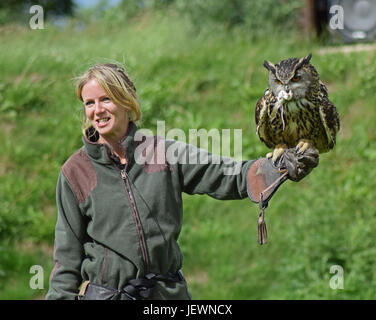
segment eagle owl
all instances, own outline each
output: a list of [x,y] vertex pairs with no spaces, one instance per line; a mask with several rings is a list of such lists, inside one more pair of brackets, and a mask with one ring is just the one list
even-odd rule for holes
[[272,158],[275,163],[286,149],[296,147],[297,152],[303,153],[310,146],[314,147],[321,153],[327,152],[334,147],[336,140],[336,134],[339,130],[340,126],[338,114],[336,108],[329,99],[326,86],[319,80],[319,76],[316,70],[310,62],[311,54],[300,59],[290,58],[274,64],[265,60],[264,65],[269,71],[268,89],[264,92],[264,96],[258,100],[255,111],[256,131],[261,141],[274,151],[266,155]]

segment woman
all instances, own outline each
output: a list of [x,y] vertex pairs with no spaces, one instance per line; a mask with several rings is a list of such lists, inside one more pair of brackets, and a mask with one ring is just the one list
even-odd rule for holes
[[[56,193],[57,197],[58,216],[55,233],[54,267],[50,277],[50,286],[46,299],[191,299],[181,271],[182,257],[177,241],[182,225],[182,191],[191,194],[207,194],[217,199],[241,199],[256,193],[257,185],[261,191],[281,175],[279,168],[259,165],[260,170],[255,171],[256,163],[268,163],[266,159],[237,163],[233,160],[220,158],[220,163],[213,163],[211,153],[180,142],[165,140],[159,137],[139,139],[135,122],[140,119],[141,113],[135,86],[123,68],[115,64],[100,64],[92,67],[77,80],[77,97],[83,102],[85,113],[83,128],[83,147],[71,156],[62,167],[58,180]],[[297,157],[293,151],[284,163],[291,179],[298,180],[302,178],[317,165],[318,157],[314,152],[304,157]],[[171,164],[166,156],[166,150],[171,147],[182,153],[180,159]],[[240,165],[240,174],[224,175],[224,168]],[[202,159],[202,155],[208,159],[203,163],[190,163],[189,158]],[[162,159],[162,161],[138,161],[144,159]],[[139,151],[139,146],[148,146]]]

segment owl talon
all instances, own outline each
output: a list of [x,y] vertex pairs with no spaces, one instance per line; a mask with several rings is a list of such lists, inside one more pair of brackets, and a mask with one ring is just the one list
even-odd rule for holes
[[303,139],[302,140],[301,139],[296,147],[296,150],[297,154],[304,154],[304,153],[311,145],[309,140]]
[[295,149],[297,155],[298,155],[302,154],[301,150],[297,145]]
[[276,165],[278,161],[284,152],[287,148],[288,147],[284,144],[278,144],[273,151],[272,156],[272,160],[274,165]]

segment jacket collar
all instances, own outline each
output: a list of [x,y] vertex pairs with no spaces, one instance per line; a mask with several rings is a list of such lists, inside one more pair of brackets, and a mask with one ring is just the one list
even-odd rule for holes
[[[115,164],[120,164],[119,158],[115,155],[112,148],[107,144],[102,144],[95,141],[91,141],[85,134],[82,139],[83,139],[84,147],[83,145],[84,150],[92,160],[102,164],[110,164],[115,162]],[[129,122],[127,131],[124,137],[120,141],[119,143],[124,150],[127,160],[127,166],[134,162],[134,151],[136,147],[134,141],[134,137],[137,130],[138,129],[134,122]],[[94,137],[98,140],[98,135],[95,130],[92,135]]]

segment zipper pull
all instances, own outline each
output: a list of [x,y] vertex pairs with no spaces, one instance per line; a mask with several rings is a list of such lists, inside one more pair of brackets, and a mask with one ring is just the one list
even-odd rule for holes
[[121,171],[120,171],[122,179],[125,180],[126,178],[126,173],[125,169],[121,169]]

